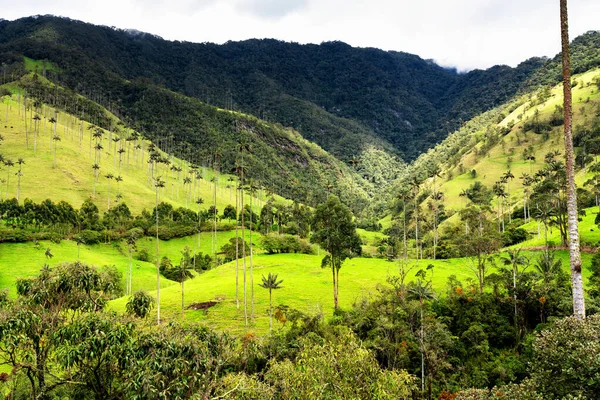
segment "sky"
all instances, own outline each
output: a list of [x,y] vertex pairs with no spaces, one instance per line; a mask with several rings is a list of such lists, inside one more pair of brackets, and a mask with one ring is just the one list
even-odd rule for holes
[[[32,15],[53,14],[92,23],[126,29],[134,29],[155,34],[169,40],[222,43],[253,38],[271,38],[302,43],[320,43],[325,41],[340,40],[356,47],[373,47],[416,54],[425,59],[432,59],[442,66],[454,67],[462,71],[502,64],[514,66],[533,56],[554,56],[560,49],[559,0],[293,0],[33,0],[0,0],[0,17],[11,20]],[[570,35],[572,39],[588,30],[600,30],[600,0],[569,0]]]

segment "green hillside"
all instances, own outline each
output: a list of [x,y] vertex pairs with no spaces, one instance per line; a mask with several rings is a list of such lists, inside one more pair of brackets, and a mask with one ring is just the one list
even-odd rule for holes
[[[550,89],[540,90],[533,94],[525,95],[475,118],[431,151],[423,155],[407,168],[400,182],[407,182],[414,177],[427,178],[422,186],[431,192],[433,183],[429,170],[435,165],[439,165],[442,172],[442,179],[438,178],[438,188],[443,194],[443,203],[446,209],[452,215],[464,207],[468,201],[460,194],[478,180],[491,188],[509,169],[515,177],[509,181],[510,196],[506,202],[509,211],[523,206],[523,174],[533,175],[545,165],[545,155],[553,151],[563,152],[564,146],[561,126],[552,126],[548,123],[562,105],[562,85]],[[576,143],[581,143],[582,132],[591,132],[585,139],[590,141],[598,135],[596,114],[600,92],[596,83],[600,78],[600,69],[594,69],[582,74],[575,75],[572,80],[577,83],[573,90],[573,108]],[[582,169],[579,162],[578,184],[582,186],[591,175],[589,171]],[[537,134],[531,129],[532,123],[540,122],[548,126],[547,132]]]
[[225,109],[234,109],[295,128],[306,138],[318,144],[339,158],[346,160],[373,145],[411,160],[445,137],[447,133],[475,115],[508,100],[534,72],[546,62],[541,59],[532,59],[513,69],[505,66],[462,74],[411,54],[400,52],[386,52],[371,48],[354,48],[342,42],[326,42],[319,45],[303,45],[272,40],[250,40],[219,45],[208,43],[169,42],[150,33],[134,32],[98,26],[49,16],[0,22],[0,61],[12,64],[19,55],[38,60],[49,60],[61,69],[60,81],[72,89],[101,92],[103,97],[109,93],[121,101],[121,111],[129,116],[129,111],[125,106],[129,91],[121,86],[121,79],[150,82]]

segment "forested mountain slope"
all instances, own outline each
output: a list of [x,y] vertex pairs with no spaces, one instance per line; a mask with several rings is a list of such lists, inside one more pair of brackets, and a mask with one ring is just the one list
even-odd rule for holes
[[[258,197],[265,198],[270,191],[300,201],[314,203],[326,197],[329,191],[342,196],[356,208],[361,207],[374,192],[374,184],[361,177],[357,171],[301,137],[297,132],[244,114],[223,110],[154,86],[131,86],[128,99],[133,117],[142,122],[137,124],[146,134],[146,138],[100,105],[67,89],[57,86],[35,73],[28,73],[16,81],[0,86],[0,104],[1,112],[0,170],[2,197],[19,197],[40,201],[50,198],[55,201],[64,200],[78,207],[88,196],[103,204],[123,200],[137,212],[154,205],[154,175],[166,181],[160,197],[178,206],[194,207],[197,196],[204,197],[207,209],[215,196],[220,212],[228,204],[235,204],[235,173],[243,166],[246,183],[253,185]],[[369,167],[372,171],[383,170],[376,162],[386,156],[371,149],[373,161]],[[388,159],[384,164],[388,166],[396,162]],[[123,179],[119,182],[113,180],[118,176]],[[242,157],[240,147],[246,147]]]
[[540,59],[533,59],[515,68],[501,67],[461,74],[410,54],[398,52],[387,52],[370,48],[355,48],[340,42],[330,42],[319,45],[302,45],[271,40],[250,40],[219,45],[207,43],[170,42],[149,34],[96,26],[62,18],[40,16],[0,22],[0,61],[10,65],[25,56],[36,59],[52,61],[62,69],[58,77],[63,84],[79,91],[93,93],[123,112],[127,94],[119,81],[142,79],[223,108],[232,108],[295,128],[306,138],[317,143],[344,161],[364,150],[364,145],[372,145],[410,160],[457,128],[461,122],[510,98],[545,61]]

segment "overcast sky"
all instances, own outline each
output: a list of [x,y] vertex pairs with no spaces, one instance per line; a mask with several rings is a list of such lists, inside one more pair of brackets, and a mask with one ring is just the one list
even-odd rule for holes
[[[560,49],[559,0],[250,0],[0,0],[0,17],[10,20],[37,14],[54,14],[93,23],[154,33],[166,39],[220,43],[251,38],[272,38],[303,43],[319,43],[332,40],[340,40],[355,46],[404,51],[434,60],[441,65],[456,67],[460,70],[489,67],[496,64],[507,64],[513,66],[532,56],[554,56]],[[569,0],[571,39],[589,30],[600,30],[600,0]]]

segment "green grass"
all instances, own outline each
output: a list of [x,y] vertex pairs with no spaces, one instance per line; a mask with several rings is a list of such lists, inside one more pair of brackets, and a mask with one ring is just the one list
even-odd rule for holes
[[[558,104],[562,106],[562,85],[552,88],[551,97],[544,103],[532,107],[531,101],[527,101],[504,118],[497,126],[505,126],[511,121],[515,123],[511,131],[484,155],[470,151],[463,156],[457,166],[450,168],[444,165],[444,176],[453,178],[438,180],[438,188],[444,195],[443,203],[447,210],[457,211],[464,207],[468,200],[460,196],[461,192],[478,180],[490,188],[509,168],[515,177],[510,183],[510,196],[509,203],[514,207],[522,205],[523,187],[521,178],[522,173],[533,174],[544,167],[544,156],[551,151],[558,150],[564,155],[564,144],[561,127],[555,127],[546,141],[543,136],[530,131],[524,133],[522,127],[526,121],[532,119],[537,109],[541,120],[548,120]],[[580,83],[573,90],[573,104],[574,126],[588,124],[595,109],[595,104],[600,98],[600,92],[595,84],[592,84],[593,79],[600,76],[600,68],[572,77]],[[522,159],[523,150],[530,146],[534,148],[535,161],[531,163]],[[575,178],[580,186],[589,176],[580,171]],[[485,127],[477,134],[480,139],[485,138]],[[432,189],[433,182],[430,178],[424,185]],[[471,177],[470,170],[476,170],[476,178]],[[457,221],[457,217],[452,217],[447,221],[451,223]],[[421,206],[426,209],[427,200]]]
[[[102,212],[107,210],[109,203],[116,204],[117,192],[123,195],[122,199],[136,215],[144,209],[153,209],[155,201],[155,191],[147,163],[149,156],[146,150],[149,142],[143,142],[144,151],[138,151],[134,157],[133,148],[136,143],[131,143],[128,156],[125,152],[119,169],[117,148],[111,138],[115,135],[105,131],[101,143],[104,148],[101,153],[99,176],[94,195],[94,170],[95,150],[90,151],[90,135],[89,124],[84,122],[83,137],[80,141],[78,130],[79,120],[71,115],[58,112],[57,134],[62,140],[53,142],[53,125],[47,121],[54,115],[54,110],[46,107],[39,113],[41,119],[36,140],[32,130],[31,111],[27,113],[27,131],[22,104],[17,103],[18,97],[15,93],[12,97],[4,96],[0,105],[0,134],[4,139],[2,143],[2,156],[15,162],[20,158],[24,159],[21,182],[21,201],[26,197],[38,202],[49,198],[56,202],[64,200],[78,208],[85,199],[92,197]],[[183,183],[189,169],[189,163],[173,157],[173,164],[182,168],[183,172],[179,174],[170,171],[168,166],[160,166],[155,174],[165,180],[165,188],[161,189],[160,200],[170,202],[176,207],[182,206],[197,210],[195,200],[199,197],[204,199],[203,209],[207,209],[213,202],[215,186],[210,180],[217,175],[216,194],[216,204],[220,213],[229,204],[235,204],[235,189],[231,187],[230,175],[220,175],[210,168],[202,168],[203,176],[195,188]],[[0,197],[15,197],[17,190],[16,168],[11,168],[10,172],[0,165]],[[259,191],[253,201],[257,209],[266,202],[266,192]],[[104,177],[109,173],[123,178],[119,184]],[[56,152],[56,168],[54,164],[54,143],[58,144]],[[276,201],[290,203],[286,199],[276,196]],[[250,196],[245,195],[245,203],[250,204]],[[123,148],[127,149],[127,142],[123,140]],[[27,147],[27,135],[30,142]]]
[[24,67],[26,71],[32,72],[36,72],[42,74],[44,67],[45,62],[45,70],[51,72],[56,72],[60,69],[48,61],[44,62],[43,60],[34,60],[28,57],[24,57]]
[[[285,254],[275,255],[258,255],[254,257],[254,283],[256,323],[249,330],[260,333],[268,332],[268,292],[257,285],[261,282],[261,276],[274,273],[284,280],[282,289],[274,292],[274,305],[282,304],[310,313],[322,312],[326,317],[333,313],[333,299],[330,268],[321,268],[321,257],[317,255]],[[202,321],[215,328],[236,333],[245,332],[243,306],[236,308],[235,286],[236,269],[235,262],[231,262],[185,282],[186,304],[216,300],[219,304],[206,311],[185,310],[186,321]],[[361,298],[375,295],[379,284],[385,284],[387,277],[398,274],[398,264],[375,258],[357,258],[345,261],[340,273],[339,296],[340,306],[347,308]],[[414,268],[411,273],[411,281],[420,267],[424,268],[429,264],[435,265],[433,278],[436,289],[442,291],[449,275],[456,275],[461,279],[467,279],[472,275],[468,269],[461,267],[464,260],[422,260],[418,268]],[[161,291],[161,317],[167,320],[180,320],[181,290],[178,284]],[[111,307],[120,312],[124,311],[126,299],[122,298],[111,302]],[[243,296],[242,260],[240,260],[240,297]],[[248,283],[248,296],[250,296],[250,283]],[[151,318],[155,318],[154,311]]]

